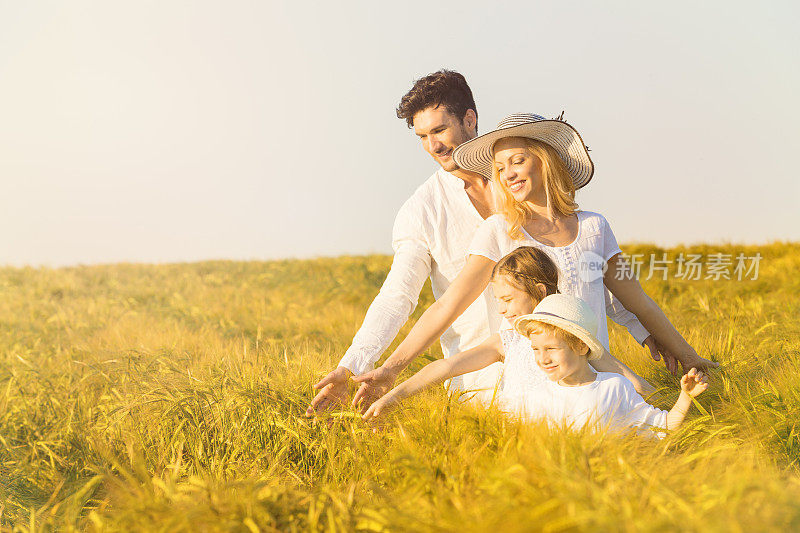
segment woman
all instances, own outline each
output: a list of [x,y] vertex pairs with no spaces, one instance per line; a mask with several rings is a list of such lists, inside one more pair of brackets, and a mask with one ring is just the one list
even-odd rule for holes
[[[604,291],[606,287],[636,316],[661,345],[678,359],[685,369],[715,367],[716,363],[700,357],[675,329],[661,310],[644,292],[625,264],[610,226],[601,214],[578,210],[574,199],[576,190],[587,184],[593,175],[594,167],[581,137],[573,127],[560,120],[548,120],[534,114],[516,114],[501,121],[496,130],[475,138],[457,147],[453,157],[460,168],[479,173],[492,179],[498,214],[486,219],[474,237],[466,265],[445,293],[419,319],[409,334],[380,368],[353,379],[366,384],[356,393],[355,402],[366,395],[372,383],[386,383],[386,375],[396,377],[404,367],[441,335],[453,320],[481,294],[489,282],[493,266],[500,258],[519,246],[526,245],[539,247],[551,256],[561,271],[559,290],[585,300],[599,317],[604,317]],[[600,320],[599,339],[608,352],[608,334],[605,320]]]

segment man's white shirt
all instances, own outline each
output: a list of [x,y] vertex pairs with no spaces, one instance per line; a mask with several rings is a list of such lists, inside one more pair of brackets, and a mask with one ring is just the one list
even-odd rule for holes
[[[357,375],[373,369],[374,365],[395,337],[417,305],[420,291],[429,276],[434,298],[441,297],[465,265],[469,246],[476,231],[484,220],[475,208],[464,188],[464,181],[440,168],[415,191],[400,209],[394,223],[392,244],[395,255],[390,271],[377,296],[368,309],[363,323],[339,364]],[[501,321],[491,289],[487,288],[444,333],[440,340],[444,358],[474,347],[498,331]],[[494,363],[485,369],[454,378],[449,385],[450,390],[482,390],[477,399],[490,400],[502,371],[502,363]],[[612,319],[629,329],[640,344],[648,334],[637,319],[616,300],[607,299],[607,311]]]

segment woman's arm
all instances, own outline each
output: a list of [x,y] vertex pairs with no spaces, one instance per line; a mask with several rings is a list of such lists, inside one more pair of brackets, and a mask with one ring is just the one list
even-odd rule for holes
[[392,369],[397,375],[416,357],[426,349],[445,332],[448,327],[466,310],[485,289],[490,281],[491,271],[495,263],[486,257],[470,254],[464,267],[442,297],[437,300],[425,311],[407,336],[382,366]]
[[421,316],[407,336],[395,350],[382,366],[352,379],[362,384],[353,398],[353,406],[361,404],[362,412],[374,401],[383,395],[391,388],[400,372],[416,357],[437,340],[453,322],[484,290],[490,281],[491,271],[495,262],[485,257],[477,255],[470,255],[464,267],[443,295],[430,306]]
[[376,419],[391,406],[419,392],[432,385],[439,383],[456,376],[482,369],[497,361],[501,361],[504,356],[500,335],[495,334],[476,347],[454,355],[448,358],[437,360],[427,365],[414,375],[390,391],[371,405],[364,415],[364,420]]
[[648,396],[657,390],[643,378],[635,373],[626,365],[620,361],[605,349],[603,355],[600,359],[590,361],[590,364],[595,370],[603,372],[611,372],[620,374],[632,382],[637,392],[643,396]]
[[624,307],[636,315],[648,331],[654,336],[657,341],[677,357],[687,371],[690,368],[706,368],[719,366],[718,364],[702,357],[694,350],[673,326],[659,307],[643,290],[639,282],[625,266],[620,253],[607,260],[608,268],[604,276],[604,282],[606,286],[620,301]]

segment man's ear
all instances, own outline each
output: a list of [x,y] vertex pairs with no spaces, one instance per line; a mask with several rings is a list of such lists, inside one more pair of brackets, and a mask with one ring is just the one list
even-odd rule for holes
[[465,128],[477,134],[477,117],[476,112],[472,109],[468,109],[465,114],[464,118],[462,122]]

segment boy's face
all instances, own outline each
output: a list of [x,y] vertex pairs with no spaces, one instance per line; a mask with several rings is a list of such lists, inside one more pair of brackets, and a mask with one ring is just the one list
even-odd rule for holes
[[554,335],[545,333],[536,333],[529,336],[531,344],[537,363],[551,381],[559,381],[585,368],[587,358],[573,350],[567,342]]

